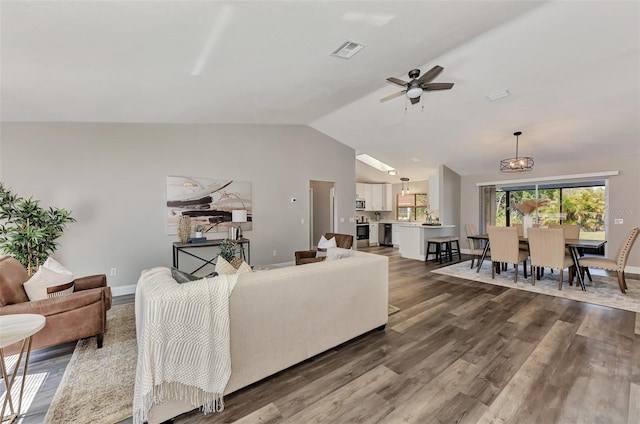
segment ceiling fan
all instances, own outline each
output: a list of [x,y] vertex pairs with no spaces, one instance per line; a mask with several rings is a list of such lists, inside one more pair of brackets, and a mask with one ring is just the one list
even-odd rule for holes
[[410,83],[394,77],[387,78],[387,81],[407,88],[406,89],[380,99],[380,102],[384,102],[406,93],[412,104],[416,104],[420,101],[420,97],[424,91],[443,90],[451,89],[455,83],[430,83],[445,69],[440,66],[435,66],[420,77],[420,69],[414,69],[409,71],[408,75],[411,79]]

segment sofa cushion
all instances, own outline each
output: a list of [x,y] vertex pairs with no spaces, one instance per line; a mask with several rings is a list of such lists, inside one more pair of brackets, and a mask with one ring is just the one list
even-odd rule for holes
[[57,272],[49,268],[42,266],[30,279],[23,284],[24,289],[30,301],[41,300],[50,297],[58,296],[72,293],[74,289],[73,284],[69,285],[74,279],[73,274],[61,272]]
[[23,283],[28,280],[28,276],[27,272],[20,262],[14,258],[9,256],[0,257],[0,306],[15,304],[26,302],[29,300],[23,287]]
[[326,258],[328,261],[333,260],[341,259],[353,256],[353,250],[349,249],[345,249],[337,247],[327,249],[327,258]]

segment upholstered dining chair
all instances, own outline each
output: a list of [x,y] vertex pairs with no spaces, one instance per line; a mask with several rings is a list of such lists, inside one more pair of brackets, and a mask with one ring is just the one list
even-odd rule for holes
[[528,236],[531,270],[531,284],[535,285],[535,267],[546,267],[559,269],[558,289],[562,290],[563,271],[565,267],[569,269],[569,281],[573,280],[573,261],[571,256],[567,255],[565,249],[565,234],[563,228],[557,228],[553,229],[549,228],[532,228],[528,230]]
[[517,229],[517,232],[519,237],[523,237],[524,236],[524,232],[523,225],[524,224],[518,223],[514,224],[511,224],[511,227],[513,227]]
[[602,269],[609,271],[613,271],[617,272],[617,275],[619,287],[622,293],[626,293],[627,288],[624,271],[628,258],[629,253],[631,250],[640,230],[639,228],[635,228],[630,231],[620,247],[619,248],[615,259],[611,259],[599,257],[583,257],[579,259],[580,267],[588,267]]
[[[468,238],[470,253],[472,255],[471,264],[470,268],[473,269],[475,260],[479,260],[483,252],[483,247],[480,240],[472,239]],[[474,224],[465,224],[465,232],[467,237],[479,234],[477,228]],[[487,256],[490,256],[490,251],[487,251]]]
[[492,270],[492,278],[495,278],[495,265],[501,263],[509,263],[514,265],[514,283],[517,283],[517,278],[519,267],[519,263],[523,261],[523,273],[525,278],[527,278],[527,270],[526,263],[528,256],[528,251],[523,251],[519,249],[519,238],[517,229],[513,227],[501,227],[489,226],[487,230],[488,234],[491,252]]
[[[548,228],[559,228],[563,229],[564,233],[565,239],[580,239],[580,225],[562,224],[550,224]],[[586,271],[588,277],[590,281],[593,281],[590,273],[588,268],[584,268],[581,272]],[[579,254],[581,257],[585,255],[580,249]],[[570,255],[569,247],[565,252]],[[574,281],[570,280],[570,285],[572,285]],[[575,273],[577,271],[574,269]]]
[[580,229],[579,225],[559,224],[550,224],[548,228],[554,229],[559,228],[563,229],[565,239],[580,239]]

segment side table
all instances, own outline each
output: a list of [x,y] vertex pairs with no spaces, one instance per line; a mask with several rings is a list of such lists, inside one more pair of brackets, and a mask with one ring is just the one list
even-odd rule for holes
[[[205,242],[199,243],[187,243],[173,242],[173,267],[180,269],[179,268],[179,260],[180,252],[194,258],[203,263],[203,264],[189,273],[193,274],[197,272],[208,265],[215,265],[215,261],[218,255],[217,253],[209,259],[206,259],[210,256],[205,257],[199,256],[191,251],[193,249],[211,247],[218,247],[225,239],[210,239]],[[229,240],[239,247],[241,258],[250,264],[250,240],[246,238],[242,238],[237,240]],[[245,253],[244,245],[247,245],[247,253]]]
[[[6,393],[2,408],[2,424],[6,421],[10,424],[17,420],[20,414],[26,377],[31,349],[32,336],[39,331],[45,326],[46,320],[44,316],[35,314],[16,314],[0,316],[0,367],[5,385]],[[5,359],[4,348],[21,340],[23,341],[21,349],[16,363],[12,373],[8,372]],[[24,363],[17,411],[14,407],[11,390],[22,361],[22,357],[26,352],[26,357]],[[5,416],[7,404],[9,405],[9,413]]]

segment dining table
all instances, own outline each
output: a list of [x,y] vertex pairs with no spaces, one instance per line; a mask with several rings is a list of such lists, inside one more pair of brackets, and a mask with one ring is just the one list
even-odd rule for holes
[[[606,244],[606,240],[567,239],[565,239],[565,246],[569,251],[576,270],[576,274],[582,290],[586,292],[583,273],[579,272],[580,268],[579,264],[580,252],[581,249],[596,249],[600,248]],[[488,234],[480,234],[478,235],[470,235],[466,237],[469,239],[484,241],[483,253],[478,261],[476,272],[479,272],[483,262],[486,257],[490,247],[489,238]],[[528,245],[528,239],[525,237],[519,237],[520,243]]]

